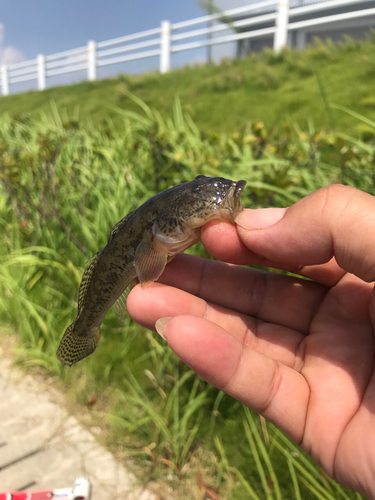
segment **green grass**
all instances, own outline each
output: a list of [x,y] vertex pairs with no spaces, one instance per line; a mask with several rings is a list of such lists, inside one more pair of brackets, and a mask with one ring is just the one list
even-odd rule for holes
[[[193,177],[199,173],[248,179],[244,206],[286,206],[322,186],[339,180],[373,193],[375,146],[371,140],[366,142],[336,133],[315,130],[311,124],[307,132],[289,124],[271,135],[260,122],[240,134],[201,133],[189,116],[184,116],[179,100],[175,101],[171,121],[133,97],[139,113],[121,111],[121,129],[108,120],[104,127],[81,126],[65,121],[54,108],[54,119],[38,121],[5,117],[0,120],[0,232],[0,321],[16,328],[20,342],[16,354],[25,367],[38,366],[59,379],[71,396],[85,406],[94,394],[97,400],[91,414],[105,431],[106,443],[120,457],[129,460],[145,480],[167,481],[179,498],[201,498],[205,488],[219,493],[220,497],[235,499],[353,499],[359,496],[342,488],[321,473],[320,469],[279,431],[232,399],[205,383],[183,364],[153,335],[127,319],[121,321],[110,311],[103,324],[101,344],[95,355],[70,369],[64,368],[54,356],[63,331],[75,318],[79,283],[86,261],[106,243],[110,228],[122,217],[156,192]],[[204,249],[199,245],[190,252],[205,255]],[[368,118],[361,122],[375,128]]]
[[43,113],[51,114],[51,101],[55,102],[60,113],[66,113],[68,117],[79,116],[81,120],[90,120],[96,125],[110,117],[117,126],[122,126],[122,121],[114,107],[136,111],[136,106],[128,97],[127,92],[135,94],[149,106],[155,108],[165,117],[172,116],[174,96],[179,95],[183,110],[191,115],[199,129],[221,132],[232,132],[242,130],[251,122],[263,121],[269,130],[286,121],[296,123],[305,131],[310,119],[318,129],[332,127],[355,134],[358,123],[353,118],[334,109],[327,109],[327,103],[342,105],[375,120],[375,95],[373,81],[375,75],[374,50],[375,46],[372,40],[362,43],[348,39],[347,44],[336,46],[318,43],[304,53],[289,50],[276,55],[269,51],[240,60],[226,60],[219,65],[187,67],[162,75],[155,73],[136,76],[123,75],[112,79],[49,89],[45,91],[6,96],[0,99],[0,113],[8,112],[13,116],[28,113],[34,116]]

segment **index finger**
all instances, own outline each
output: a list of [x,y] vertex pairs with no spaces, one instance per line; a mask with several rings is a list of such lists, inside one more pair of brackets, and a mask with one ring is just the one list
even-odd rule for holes
[[[246,237],[241,239],[243,229],[228,222],[224,222],[213,220],[201,228],[201,239],[208,253],[219,260],[233,264],[246,265],[258,265],[286,271],[311,279],[325,286],[333,286],[341,279],[345,272],[337,263],[335,258],[333,257],[326,263],[315,265],[302,265],[298,263],[283,262],[281,255],[278,259],[270,259],[246,246]],[[266,216],[269,223],[272,217],[273,223],[278,222],[286,209],[270,208],[268,209],[258,209],[254,210],[246,209],[244,211],[250,221],[259,220],[259,212],[261,212],[262,220],[266,211],[270,214]]]
[[333,286],[347,271],[366,281],[370,282],[375,280],[375,257],[373,251],[375,243],[375,197],[349,186],[331,185],[312,193],[287,209],[243,210],[236,219],[237,226],[211,223],[202,228],[202,240],[208,252],[218,259],[241,264],[260,264],[287,270],[313,279],[323,284]]
[[258,229],[254,229],[251,223],[251,214],[245,211],[239,214],[236,220],[239,237],[245,246],[255,253],[271,261],[277,261],[282,263],[286,266],[313,266],[329,263],[334,256],[339,267],[367,282],[375,281],[375,256],[373,251],[375,244],[375,197],[349,186],[331,185],[314,192],[287,209],[279,221],[269,226]]

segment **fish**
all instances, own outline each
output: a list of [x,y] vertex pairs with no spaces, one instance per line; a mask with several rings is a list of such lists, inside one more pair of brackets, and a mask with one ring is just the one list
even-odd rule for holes
[[209,177],[199,175],[193,180],[170,188],[152,197],[117,223],[110,232],[107,245],[96,253],[83,273],[78,295],[78,308],[76,320],[66,329],[57,351],[57,358],[65,365],[70,366],[92,354],[97,348],[100,338],[100,326],[105,316],[111,307],[121,316],[126,308],[126,298],[135,282],[139,281],[143,287],[157,280],[162,273],[167,263],[173,259],[175,255],[182,252],[200,240],[200,228],[210,220],[228,221],[233,223],[238,214],[243,210],[242,195],[247,181],[241,180],[237,182],[219,177]]

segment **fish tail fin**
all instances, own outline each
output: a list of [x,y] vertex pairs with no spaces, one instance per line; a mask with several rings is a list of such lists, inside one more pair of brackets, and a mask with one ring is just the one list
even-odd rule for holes
[[100,339],[100,330],[98,328],[94,335],[86,336],[79,336],[74,331],[74,322],[66,330],[61,341],[56,355],[58,360],[65,365],[70,366],[92,354],[96,349]]

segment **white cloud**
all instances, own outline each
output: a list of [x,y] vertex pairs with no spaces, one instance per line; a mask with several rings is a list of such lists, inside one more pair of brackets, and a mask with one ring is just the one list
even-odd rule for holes
[[4,43],[5,34],[4,25],[0,22],[0,64],[12,64],[24,61],[26,58],[22,52],[12,46],[4,46],[3,41]]
[[22,52],[15,48],[11,46],[8,46],[4,48],[0,47],[0,60],[1,64],[12,64],[24,61],[26,60],[26,58]]

